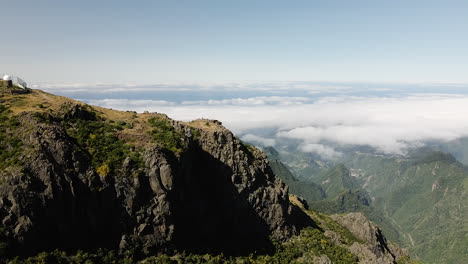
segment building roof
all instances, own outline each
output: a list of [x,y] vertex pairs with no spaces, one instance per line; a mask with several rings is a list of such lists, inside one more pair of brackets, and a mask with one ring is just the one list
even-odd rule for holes
[[[2,80],[11,80],[13,84],[19,87],[24,89],[27,88],[27,83],[19,77],[6,74],[4,76],[3,74]],[[2,76],[1,74],[0,76]]]

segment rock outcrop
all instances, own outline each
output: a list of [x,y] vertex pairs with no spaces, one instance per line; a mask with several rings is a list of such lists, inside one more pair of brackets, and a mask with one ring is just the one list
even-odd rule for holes
[[335,215],[331,216],[334,220],[346,228],[354,235],[364,243],[355,242],[348,248],[352,253],[358,256],[361,264],[382,264],[395,263],[403,257],[408,256],[408,252],[393,244],[387,241],[379,227],[371,222],[361,213],[347,213],[349,214]]

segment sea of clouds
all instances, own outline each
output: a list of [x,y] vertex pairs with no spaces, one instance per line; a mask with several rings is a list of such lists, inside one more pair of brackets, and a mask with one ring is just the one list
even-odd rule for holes
[[[422,145],[428,141],[447,141],[468,136],[468,85],[458,84],[442,85],[416,84],[398,85],[364,84],[296,83],[240,84],[226,85],[169,85],[165,84],[144,86],[118,85],[71,85],[67,87],[58,85],[37,85],[41,89],[82,100],[90,104],[121,110],[160,112],[165,113],[174,119],[186,121],[201,118],[217,119],[246,141],[262,146],[273,146],[285,139],[292,139],[301,141],[298,151],[316,153],[330,160],[341,155],[333,146],[348,145],[363,145],[370,146],[383,153],[396,154],[404,154],[409,148]],[[274,131],[267,136],[259,131],[265,130]]]

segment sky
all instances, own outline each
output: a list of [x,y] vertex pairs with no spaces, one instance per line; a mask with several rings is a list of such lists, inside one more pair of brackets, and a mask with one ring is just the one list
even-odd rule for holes
[[18,75],[32,83],[114,83],[137,84],[168,83],[200,83],[302,81],[420,83],[468,83],[468,15],[468,1],[398,1],[333,1],[261,1],[244,0],[232,1],[207,0],[187,1],[124,1],[2,0],[2,31],[8,35],[0,43],[0,71]]
[[330,160],[340,156],[339,146],[365,145],[387,154],[404,154],[411,148],[421,146],[431,141],[448,141],[468,136],[468,1],[398,1],[298,1],[223,1],[219,0],[167,1],[104,1],[0,0],[2,12],[1,19],[4,36],[0,42],[0,72],[21,76],[34,88],[84,101],[90,104],[122,110],[161,112],[174,119],[186,121],[199,118],[217,119],[243,139],[261,146],[274,146],[289,140],[300,142],[297,150],[318,154]]

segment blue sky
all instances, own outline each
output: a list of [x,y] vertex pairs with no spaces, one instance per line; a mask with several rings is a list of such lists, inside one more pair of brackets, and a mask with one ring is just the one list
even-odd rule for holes
[[33,83],[162,83],[191,83],[255,81],[273,82],[277,81],[392,82],[468,83],[468,1],[228,1],[42,1],[2,0],[2,29],[9,35],[0,41],[0,71],[16,74]]
[[401,154],[409,149],[434,140],[448,141],[468,135],[468,1],[377,1],[344,0],[340,1],[256,1],[252,0],[130,1],[0,0],[3,35],[0,44],[0,72],[22,76],[32,87],[113,109],[162,112],[177,120],[204,118],[217,119],[245,140],[261,145],[274,145],[287,139],[296,140],[302,143],[299,151],[316,153],[331,158],[339,155],[337,145],[369,145],[384,153]]

